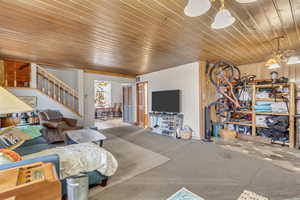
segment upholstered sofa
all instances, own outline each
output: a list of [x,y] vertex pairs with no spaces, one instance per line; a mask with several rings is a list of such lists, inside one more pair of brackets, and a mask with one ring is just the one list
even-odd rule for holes
[[42,133],[43,136],[47,141],[49,143],[63,142],[65,138],[64,133],[64,131],[81,129],[83,127],[77,126],[77,120],[75,119],[67,118],[62,115],[59,111],[55,110],[43,110],[45,111],[40,111],[38,114],[41,126],[43,126]]
[[[50,148],[54,148],[55,146],[51,144],[48,144],[46,140],[42,137],[37,137],[37,138],[24,142],[21,146],[13,150],[23,156],[41,151]],[[0,166],[0,170],[8,169],[11,168],[28,164],[36,162],[50,162],[54,164],[56,169],[58,173],[56,174],[59,174],[59,168],[60,170],[59,161],[59,156],[55,154],[52,155],[39,157],[38,157],[17,162],[1,165]],[[95,170],[96,171],[87,172],[86,174],[88,175],[89,179],[89,184],[90,186],[97,185],[105,186],[107,182],[108,177],[103,175],[97,171]],[[62,185],[62,195],[65,195],[67,191],[66,188],[66,179],[62,179],[61,181]]]

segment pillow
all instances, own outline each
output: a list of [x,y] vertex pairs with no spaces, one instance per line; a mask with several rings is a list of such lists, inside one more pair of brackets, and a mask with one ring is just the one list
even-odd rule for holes
[[43,125],[49,128],[57,128],[61,125],[65,123],[61,121],[60,122],[50,121],[48,122],[46,122],[41,125]]
[[59,111],[55,110],[48,110],[44,111],[44,112],[47,118],[47,120],[60,120],[64,117],[63,116]]

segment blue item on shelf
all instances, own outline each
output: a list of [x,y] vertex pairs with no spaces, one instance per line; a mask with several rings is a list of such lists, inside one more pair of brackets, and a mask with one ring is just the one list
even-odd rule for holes
[[262,104],[258,105],[254,105],[253,108],[255,111],[256,112],[272,112],[272,109],[271,104]]
[[223,127],[223,125],[222,124],[214,123],[213,126],[213,135],[214,137],[218,137],[219,136],[218,132],[220,128],[221,130]]

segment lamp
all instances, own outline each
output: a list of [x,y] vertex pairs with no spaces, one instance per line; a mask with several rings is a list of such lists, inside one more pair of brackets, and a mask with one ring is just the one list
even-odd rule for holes
[[280,63],[280,57],[276,57],[276,56],[271,58],[266,62],[265,66],[269,67],[267,68],[269,69],[273,69],[280,68],[279,61]]
[[7,114],[21,112],[28,112],[34,110],[31,107],[19,99],[14,95],[2,87],[0,87],[0,114]]
[[270,65],[269,64],[268,69],[273,69],[280,68],[280,65],[277,63],[275,63]]
[[287,64],[300,64],[300,57],[298,56],[292,56],[288,59]]
[[224,0],[221,0],[222,5],[219,11],[216,15],[213,24],[210,26],[214,29],[220,29],[225,28],[232,25],[235,21],[236,20],[231,14],[229,11],[230,10],[225,9],[225,4]]
[[235,0],[239,3],[251,3],[257,1],[255,0]]
[[205,13],[211,8],[211,4],[210,0],[189,0],[187,5],[184,10],[185,15],[189,16],[190,17],[194,17],[199,16]]

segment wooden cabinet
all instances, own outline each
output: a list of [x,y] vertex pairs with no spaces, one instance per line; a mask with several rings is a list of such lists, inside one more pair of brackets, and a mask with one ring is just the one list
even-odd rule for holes
[[12,61],[5,60],[4,63],[4,86],[7,87],[29,87],[29,85],[31,78],[31,70],[30,63],[28,63]]

